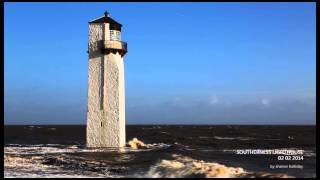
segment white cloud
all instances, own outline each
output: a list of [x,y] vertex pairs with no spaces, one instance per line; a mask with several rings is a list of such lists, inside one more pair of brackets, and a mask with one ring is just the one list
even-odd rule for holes
[[219,98],[216,96],[211,96],[209,99],[209,104],[213,105],[214,104],[215,104],[219,102]]
[[184,104],[183,101],[184,100],[180,97],[176,96],[177,97],[174,97],[171,103],[172,105],[176,106],[180,106]]
[[271,104],[270,100],[269,99],[265,99],[265,98],[261,100],[261,104],[264,106],[270,106]]

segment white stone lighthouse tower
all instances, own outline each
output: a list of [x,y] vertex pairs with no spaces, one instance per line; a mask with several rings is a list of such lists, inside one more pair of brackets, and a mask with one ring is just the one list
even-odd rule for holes
[[108,12],[105,12],[104,16],[89,22],[89,36],[88,51],[89,55],[88,84],[88,100],[87,123],[87,147],[121,147],[125,146],[125,93],[124,70],[123,56],[127,53],[127,44],[121,41],[121,29],[122,25],[111,18]]

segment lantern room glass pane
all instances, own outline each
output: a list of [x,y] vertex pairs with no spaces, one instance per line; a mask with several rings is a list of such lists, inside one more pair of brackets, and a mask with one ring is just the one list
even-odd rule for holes
[[120,31],[112,30],[110,30],[110,40],[113,41],[121,41],[121,35]]

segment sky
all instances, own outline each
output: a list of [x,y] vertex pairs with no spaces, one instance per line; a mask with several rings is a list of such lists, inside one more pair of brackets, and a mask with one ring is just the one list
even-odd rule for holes
[[4,8],[4,124],[86,124],[88,81],[88,22],[103,15],[104,11],[108,10],[112,18],[122,23],[122,40],[128,42],[128,52],[124,58],[125,68],[126,120],[127,124],[316,124],[315,98],[316,92],[316,3],[309,3],[155,3],[11,3],[6,2]]

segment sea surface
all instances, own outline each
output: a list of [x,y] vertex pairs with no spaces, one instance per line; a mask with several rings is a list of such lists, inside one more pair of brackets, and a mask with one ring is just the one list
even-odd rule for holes
[[[85,147],[86,126],[82,125],[5,125],[4,130],[4,177],[11,177],[291,177],[316,177],[316,126],[250,126],[228,125],[126,125],[127,142],[135,137],[150,146],[145,149],[135,149],[128,147],[117,149],[104,148],[94,149]],[[287,154],[283,155],[267,154],[236,154],[246,149],[257,150],[281,150],[298,151],[304,153],[297,155]],[[278,160],[278,155],[288,159]]]

